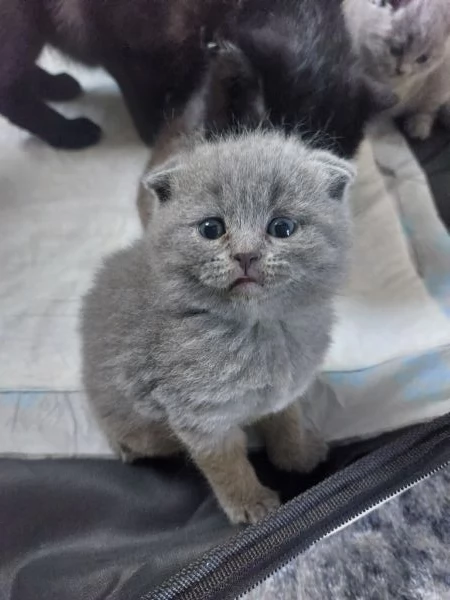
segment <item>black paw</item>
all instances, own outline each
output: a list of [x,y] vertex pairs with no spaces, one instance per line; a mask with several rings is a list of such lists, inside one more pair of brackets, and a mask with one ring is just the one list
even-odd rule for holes
[[41,92],[42,98],[49,101],[60,102],[69,101],[75,99],[83,93],[83,89],[76,79],[66,73],[62,73],[57,75],[52,75],[47,78],[45,82],[45,86],[42,86]]
[[63,127],[54,135],[48,137],[47,142],[52,146],[59,149],[76,150],[85,148],[97,144],[101,137],[101,128],[87,118],[77,118],[72,120],[66,120]]

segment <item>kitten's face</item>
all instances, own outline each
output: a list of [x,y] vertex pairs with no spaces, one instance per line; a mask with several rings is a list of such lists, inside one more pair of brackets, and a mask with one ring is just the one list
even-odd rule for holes
[[384,63],[388,76],[394,79],[415,76],[428,73],[438,67],[445,55],[446,46],[445,41],[433,39],[432,34],[426,35],[419,31],[409,31],[409,27],[405,26],[400,26],[394,30],[391,37],[385,41],[384,50]]
[[[366,39],[365,56],[372,66],[373,70],[384,78],[396,81],[417,76],[423,76],[435,69],[442,63],[447,49],[448,34],[441,25],[433,20],[430,14],[425,14],[423,7],[412,3],[390,14],[390,27],[373,35],[368,34]],[[389,6],[379,8],[380,15],[385,20]]]
[[257,302],[272,296],[298,297],[302,294],[314,295],[333,292],[345,268],[345,255],[349,242],[347,226],[347,210],[342,195],[353,173],[349,164],[325,152],[313,152],[294,139],[287,140],[280,136],[257,133],[238,139],[199,145],[190,155],[186,154],[170,176],[168,197],[158,205],[147,231],[162,274],[166,273],[168,281],[181,290],[207,290],[209,294],[241,303]]

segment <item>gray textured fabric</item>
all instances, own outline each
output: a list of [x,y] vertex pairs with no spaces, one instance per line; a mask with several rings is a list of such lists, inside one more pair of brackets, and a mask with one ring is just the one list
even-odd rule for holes
[[450,469],[448,468],[411,489],[344,529],[316,545],[260,586],[245,596],[245,600],[372,600],[450,600]]

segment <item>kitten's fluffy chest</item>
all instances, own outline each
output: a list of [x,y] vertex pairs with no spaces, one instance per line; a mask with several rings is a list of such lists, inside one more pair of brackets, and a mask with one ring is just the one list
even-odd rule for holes
[[[292,402],[302,394],[311,381],[328,343],[328,322],[326,318],[311,331],[310,319],[303,321],[300,316],[297,320],[250,324],[219,322],[214,324],[213,320],[201,318],[178,324],[176,353],[171,347],[164,359],[171,363],[167,371],[171,374],[171,392],[184,399],[183,410],[194,413],[201,410],[209,430],[226,425],[242,425],[250,423],[267,414],[280,410]],[[166,397],[160,397],[161,404],[166,404]],[[177,326],[172,323],[172,331]]]

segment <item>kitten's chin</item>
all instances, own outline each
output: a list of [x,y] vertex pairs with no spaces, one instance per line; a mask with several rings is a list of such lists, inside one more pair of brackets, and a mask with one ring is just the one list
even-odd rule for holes
[[251,279],[247,278],[238,279],[230,286],[229,291],[232,297],[243,298],[243,299],[247,298],[251,299],[261,297],[263,293],[264,289],[262,285]]

